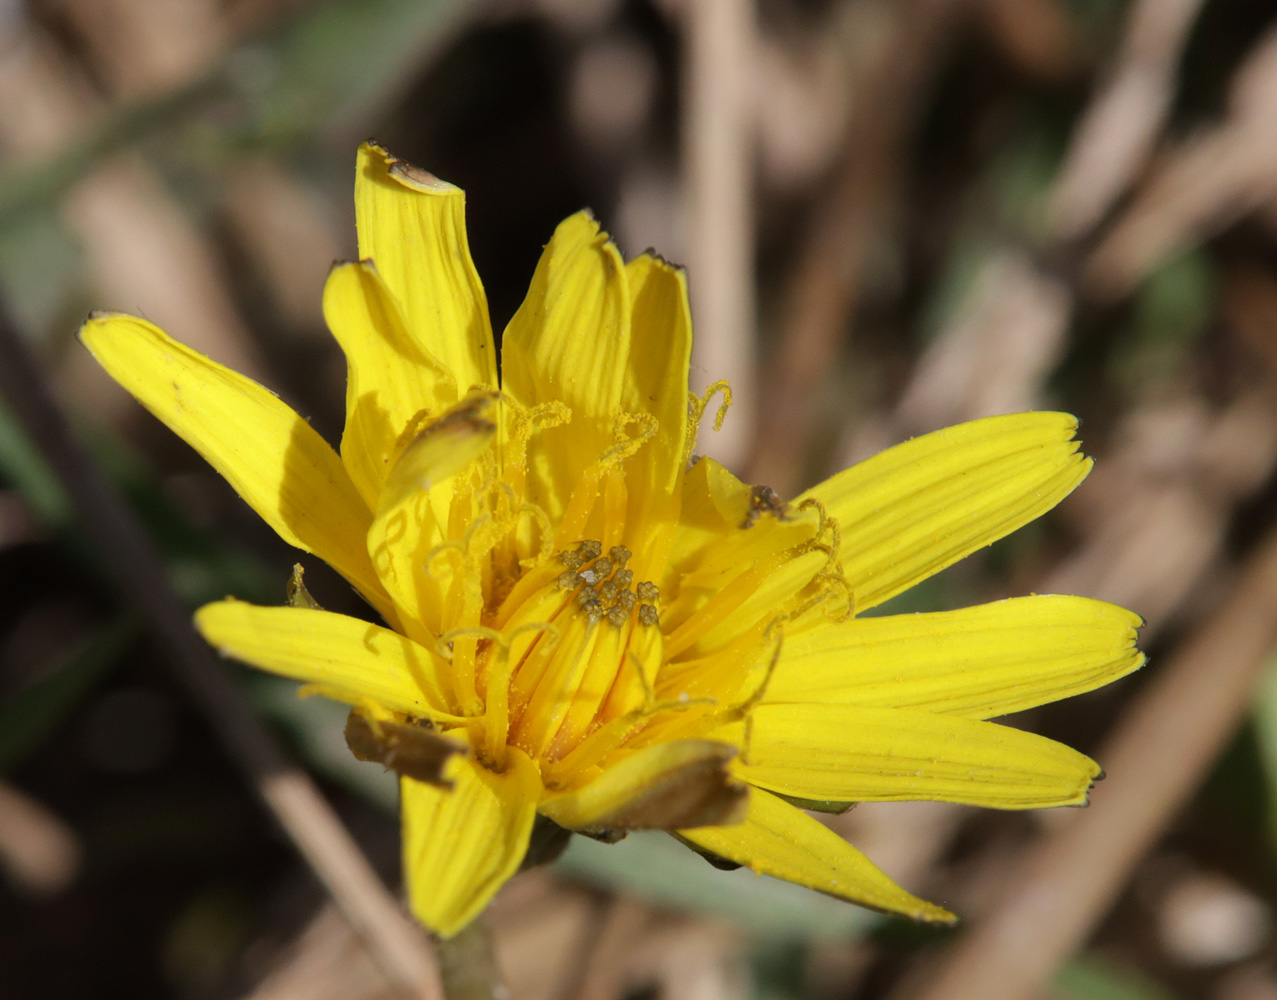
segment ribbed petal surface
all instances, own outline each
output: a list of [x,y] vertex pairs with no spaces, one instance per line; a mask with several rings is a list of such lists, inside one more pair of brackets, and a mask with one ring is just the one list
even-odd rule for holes
[[743,779],[781,794],[816,800],[847,801],[937,800],[1008,809],[1016,809],[1083,804],[1099,769],[1092,760],[1064,745],[1037,735],[991,723],[909,709],[885,709],[823,704],[760,705],[751,715],[749,738],[734,768]]
[[321,686],[327,692],[357,705],[368,699],[387,709],[416,717],[435,718],[448,713],[436,659],[429,651],[396,632],[354,618],[325,611],[288,607],[262,607],[239,601],[227,600],[206,605],[196,613],[196,625],[211,645],[226,655],[283,676]]
[[506,770],[499,775],[475,763],[472,758],[454,758],[445,774],[453,781],[452,789],[442,789],[405,778],[400,781],[403,831],[403,866],[407,877],[410,906],[417,917],[443,937],[451,937],[480,913],[503,883],[518,869],[527,849],[541,787],[535,764],[518,749],[509,748]]
[[485,294],[470,255],[465,226],[465,196],[462,190],[398,159],[374,144],[366,143],[359,150],[355,191],[356,218],[360,259],[371,259],[399,304],[408,330],[427,354],[438,359],[455,380],[457,396],[439,401],[445,406],[476,385],[497,386],[496,359]]
[[345,427],[341,444],[342,459],[369,507],[375,508],[385,477],[397,454],[397,443],[412,419],[425,409],[435,416],[458,399],[455,380],[407,329],[398,304],[370,261],[337,265],[330,273],[324,289],[323,306],[326,323],[346,355],[348,369]]
[[699,847],[743,865],[756,872],[794,882],[861,905],[929,922],[952,923],[957,919],[945,909],[917,898],[897,885],[858,850],[809,815],[760,789],[751,790],[750,804],[746,822],[732,826],[679,830],[679,836]]
[[557,400],[571,409],[571,423],[545,431],[537,440],[544,464],[529,469],[529,480],[534,486],[533,499],[542,504],[553,520],[562,513],[569,492],[585,468],[596,461],[614,442],[613,427],[622,403],[630,351],[630,300],[624,265],[615,246],[587,212],[573,215],[559,225],[539,261],[526,297],[507,328],[502,341],[502,388],[526,407]]
[[787,634],[779,662],[767,688],[766,701],[777,703],[834,703],[867,707],[915,708],[985,719],[1023,710],[1097,688],[1140,667],[1145,657],[1134,647],[1140,616],[1105,602],[1070,596],[1031,596],[946,612],[853,619],[840,624],[824,617],[813,627]]
[[1080,454],[1075,440],[1076,418],[1062,413],[1022,413],[974,421],[912,439],[837,474],[801,496],[818,499],[840,524],[842,566],[854,592],[858,611],[873,607],[1042,515],[1070,493],[1089,472],[1092,462]]

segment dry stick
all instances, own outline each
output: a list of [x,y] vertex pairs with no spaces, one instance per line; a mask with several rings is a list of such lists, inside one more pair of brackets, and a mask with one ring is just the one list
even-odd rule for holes
[[233,759],[246,771],[255,789],[358,932],[392,986],[408,995],[425,998],[441,997],[434,961],[424,935],[408,920],[308,776],[287,759],[280,747],[246,706],[224,668],[192,626],[189,612],[173,591],[148,537],[119,495],[75,437],[48,390],[39,369],[17,331],[5,303],[0,300],[0,395],[63,485],[86,530],[124,595],[148,620],[170,650],[168,662],[209,719]]
[[1247,707],[1255,682],[1277,640],[1277,532],[1272,532],[1248,563],[1225,605],[1205,622],[1167,663],[1153,667],[1159,672],[1131,707],[1114,736],[1097,755],[1110,777],[1094,788],[1091,806],[1051,833],[1022,860],[1004,895],[955,947],[936,977],[910,1000],[1018,1000],[1038,994],[1059,963],[1075,950],[1116,899],[1138,861],[1194,790],[1237,727]]
[[756,365],[754,250],[751,171],[755,116],[751,90],[755,61],[753,0],[699,0],[686,6],[686,112],[683,123],[685,154],[684,170],[689,232],[690,292],[696,326],[693,348],[693,389],[700,390],[717,379],[727,379],[735,389],[733,417],[720,432],[700,445],[725,464],[736,465],[744,458],[753,429],[752,408],[757,402],[752,388]]

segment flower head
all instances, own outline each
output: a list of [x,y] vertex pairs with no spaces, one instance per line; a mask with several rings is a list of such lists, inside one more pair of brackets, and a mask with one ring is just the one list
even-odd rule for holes
[[650,254],[627,263],[588,213],[559,225],[502,340],[500,371],[484,295],[466,245],[463,192],[367,144],[359,151],[356,193],[360,261],[335,266],[324,289],[324,314],[349,363],[345,429],[338,453],[270,391],[190,350],[141,318],[96,314],[83,326],[82,339],[111,375],[203,455],[286,541],[329,562],[370,602],[388,627],[306,606],[260,607],[229,599],[200,609],[196,624],[224,654],[301,681],[354,707],[346,738],[358,756],[382,761],[401,774],[404,862],[414,913],[440,935],[459,931],[521,865],[538,812],[566,828],[608,838],[646,827],[667,830],[702,851],[872,907],[939,922],[952,915],[909,894],[799,806],[924,798],[1014,809],[1083,803],[1098,766],[1065,745],[984,720],[1091,689],[1138,667],[1134,614],[1077,597],[1029,596],[952,612],[861,618],[862,613],[1049,510],[1087,475],[1071,416],[1040,412],[984,419],[914,439],[839,474],[788,503],[691,451],[716,392],[688,397],[691,323],[683,272]]

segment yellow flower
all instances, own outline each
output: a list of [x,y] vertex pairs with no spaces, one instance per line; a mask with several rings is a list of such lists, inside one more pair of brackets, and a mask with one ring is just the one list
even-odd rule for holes
[[951,612],[859,618],[862,613],[1049,510],[1088,474],[1068,414],[1028,413],[980,420],[914,439],[833,477],[788,504],[691,451],[709,397],[688,396],[691,323],[683,272],[650,254],[627,263],[587,213],[559,225],[503,338],[500,377],[485,297],[466,245],[463,192],[367,144],[359,152],[355,193],[361,262],[336,265],[324,289],[324,314],[349,363],[346,421],[339,454],[270,391],[182,346],[147,321],[119,314],[91,316],[80,336],[107,371],[209,461],[286,541],[329,562],[370,602],[390,628],[311,607],[260,607],[228,599],[200,609],[197,626],[222,652],[352,704],[350,747],[401,772],[404,865],[414,913],[435,932],[451,936],[477,915],[523,860],[537,813],[569,829],[606,837],[641,828],[664,828],[701,851],[865,905],[942,923],[952,915],[905,892],[849,844],[795,805],[929,799],[1014,809],[1082,803],[1099,768],[1085,756],[1044,738],[984,720],[1095,688],[1140,666],[1133,613],[1079,597],[1029,596]]

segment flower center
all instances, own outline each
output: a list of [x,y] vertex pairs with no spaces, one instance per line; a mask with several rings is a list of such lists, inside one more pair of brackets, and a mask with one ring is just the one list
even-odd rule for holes
[[[553,520],[536,501],[554,482],[533,484],[527,449],[533,434],[563,428],[571,415],[561,402],[525,409],[507,402],[499,448],[491,448],[412,508],[435,524],[434,545],[408,564],[419,577],[419,593],[436,595],[421,606],[439,608],[437,620],[420,619],[440,655],[447,659],[454,714],[444,728],[465,727],[478,758],[493,771],[504,771],[508,747],[516,746],[539,763],[547,787],[572,787],[614,752],[653,740],[690,738],[745,715],[760,695],[780,644],[783,622],[829,600],[829,580],[842,578],[836,567],[837,526],[820,511],[819,525],[793,515],[771,492],[735,485],[742,508],[720,525],[724,543],[739,531],[750,545],[711,546],[669,576],[679,501],[642,492],[653,457],[632,461],[659,431],[651,415],[616,414],[610,446],[578,472],[569,493],[545,500],[559,511]],[[783,568],[792,582],[765,599],[759,589]],[[705,400],[694,399],[691,415],[693,433]],[[547,443],[537,463],[557,453]],[[684,455],[663,456],[678,464]]]
[[631,551],[623,545],[612,545],[604,555],[601,541],[590,539],[560,553],[555,561],[561,572],[509,612],[511,625],[544,623],[525,645],[513,642],[507,655],[520,658],[509,666],[509,731],[505,739],[534,757],[556,762],[580,744],[581,740],[607,722],[641,706],[660,663],[659,588],[652,581],[636,581],[630,567]]

